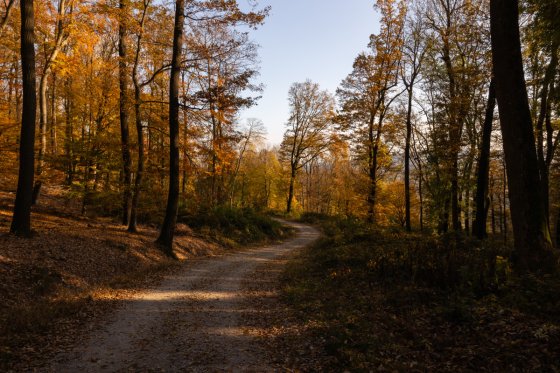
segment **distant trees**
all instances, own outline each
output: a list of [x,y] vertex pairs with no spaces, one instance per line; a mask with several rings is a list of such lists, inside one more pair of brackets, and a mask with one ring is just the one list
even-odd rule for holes
[[[13,167],[16,142],[21,144],[22,165],[21,189],[34,179],[29,170],[37,175],[36,196],[41,185],[64,183],[69,194],[81,200],[83,214],[95,213],[119,215],[131,232],[137,231],[137,222],[158,220],[163,216],[165,190],[170,183],[172,192],[170,216],[175,216],[180,202],[174,203],[175,196],[182,195],[183,210],[191,212],[203,206],[239,205],[238,200],[250,200],[246,193],[245,159],[261,131],[256,124],[245,133],[239,122],[238,114],[241,109],[254,104],[257,98],[249,95],[262,89],[253,82],[257,72],[256,49],[247,34],[236,30],[238,24],[254,28],[263,22],[269,9],[241,11],[236,2],[197,1],[184,3],[183,40],[177,42],[175,65],[171,64],[173,48],[169,44],[173,31],[168,20],[173,17],[167,5],[146,0],[123,0],[111,8],[96,2],[78,5],[74,2],[62,1],[53,4],[38,1],[41,33],[38,43],[34,43],[28,20],[20,32],[18,17],[11,17],[14,2],[5,3],[0,21],[3,37],[0,43],[5,52],[0,56],[2,80],[0,95],[4,104],[0,107],[0,157],[5,167],[1,170],[3,183]],[[30,58],[35,45],[38,52],[40,107],[39,167],[34,170],[34,118],[32,100],[35,78],[28,78],[36,64]],[[31,195],[27,189],[17,197],[13,232],[28,234],[30,227],[27,197]],[[213,178],[218,192],[206,199],[207,166],[214,158]],[[16,54],[20,49],[13,41],[23,38],[22,63]],[[169,145],[176,150],[172,162],[164,153]],[[165,247],[171,247],[172,234],[164,234]],[[22,138],[15,132],[23,118]],[[128,130],[130,121],[136,125],[135,134]],[[143,189],[152,198],[142,200]],[[172,111],[165,110],[171,96]],[[170,121],[171,135],[165,125]],[[208,131],[211,121],[215,127]]]
[[[556,242],[560,242],[560,164],[557,150],[559,142],[560,6],[555,0],[527,0],[521,4],[522,25],[517,27],[517,7],[500,0],[484,1],[378,0],[375,7],[381,16],[379,31],[370,37],[367,51],[358,55],[334,98],[312,81],[294,83],[289,92],[290,113],[281,147],[263,147],[261,121],[240,122],[240,112],[256,103],[263,88],[254,82],[258,74],[257,47],[238,26],[257,27],[265,18],[269,9],[242,11],[236,1],[177,1],[174,6],[149,0],[122,0],[108,6],[97,2],[37,1],[38,42],[33,40],[33,4],[23,0],[21,25],[11,0],[0,6],[0,45],[4,51],[0,57],[0,182],[16,189],[10,176],[20,164],[12,231],[21,235],[30,233],[29,181],[38,195],[41,185],[63,183],[68,194],[81,201],[82,213],[118,216],[131,233],[138,230],[137,222],[163,223],[159,241],[171,256],[174,227],[178,216],[219,208],[283,209],[355,216],[379,225],[395,224],[411,230],[435,231],[498,237],[507,244],[513,227],[517,255],[516,264],[521,270],[536,271],[552,263],[550,231],[556,223]],[[496,91],[502,131],[492,131],[499,117],[493,115]],[[36,97],[39,104],[39,139],[34,140]],[[38,76],[33,78],[36,52]],[[38,162],[33,176],[35,148]]]
[[368,220],[374,223],[380,152],[383,138],[385,121],[389,113],[390,107],[400,94],[397,88],[401,62],[403,39],[403,32],[406,9],[403,2],[397,3],[391,0],[383,0],[376,3],[381,15],[381,28],[378,35],[372,35],[370,42],[371,53],[359,55],[354,62],[353,71],[342,83],[337,93],[340,100],[346,128],[352,131],[360,141],[367,163],[369,181],[367,203],[368,201]]
[[320,89],[319,85],[308,80],[302,83],[294,83],[289,90],[288,98],[290,107],[290,116],[286,125],[287,129],[280,148],[282,158],[287,160],[289,167],[289,183],[286,208],[287,213],[291,213],[294,196],[294,187],[298,171],[311,162],[324,152],[329,145],[329,135],[332,121],[334,106],[334,99],[328,92]]
[[426,40],[424,39],[423,32],[425,27],[424,22],[419,12],[409,12],[405,22],[405,34],[403,43],[401,77],[404,86],[407,94],[406,119],[406,129],[404,153],[404,182],[405,204],[405,229],[410,232],[412,230],[411,219],[411,204],[410,177],[411,155],[411,146],[413,131],[413,123],[412,123],[414,91],[416,83],[419,78],[422,65],[426,51]]

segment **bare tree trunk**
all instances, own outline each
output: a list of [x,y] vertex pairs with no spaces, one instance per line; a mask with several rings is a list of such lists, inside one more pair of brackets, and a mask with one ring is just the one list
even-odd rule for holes
[[119,0],[120,15],[119,20],[119,40],[118,44],[119,54],[119,87],[120,91],[119,104],[119,111],[121,135],[122,161],[123,159],[123,188],[124,186],[122,205],[122,224],[127,225],[129,221],[131,194],[131,158],[129,141],[129,120],[128,111],[129,107],[128,103],[128,81],[127,62],[126,35],[127,31],[126,24],[127,11],[128,7],[127,0]]
[[544,202],[545,214],[549,228],[550,230],[549,218],[549,163],[545,155],[544,146],[544,126],[548,113],[550,113],[551,107],[549,100],[549,88],[555,77],[558,63],[558,59],[556,51],[557,47],[553,45],[551,60],[546,70],[540,95],[540,107],[536,125],[537,139],[537,154],[541,184],[541,186]]
[[36,104],[35,46],[34,23],[34,11],[33,0],[20,0],[21,22],[21,50],[23,101],[22,122],[20,135],[19,166],[18,183],[10,232],[18,235],[27,236],[31,235],[31,207],[34,176],[34,152],[35,130]]
[[64,146],[65,150],[66,170],[66,185],[72,185],[74,177],[74,152],[73,154],[74,147],[73,134],[72,111],[72,101],[70,95],[70,82],[68,77],[65,83],[65,91],[66,96],[65,101],[65,131]]
[[[383,122],[383,115],[380,116],[378,120],[377,130],[374,138],[373,133],[373,129],[370,125],[369,137],[371,146],[369,157],[370,157],[369,164],[369,193],[367,198],[368,206],[368,221],[371,223],[375,223],[375,210],[377,186],[377,177],[378,155],[379,147],[381,139],[381,133]],[[371,120],[373,121],[373,115]]]
[[183,41],[184,15],[184,0],[176,0],[175,19],[174,27],[172,63],[170,77],[169,110],[170,154],[169,191],[165,216],[157,242],[162,245],[166,254],[173,257],[175,256],[173,252],[173,240],[177,217],[179,197],[179,97],[179,93],[181,60]]
[[143,178],[144,168],[144,140],[140,106],[141,105],[140,88],[137,83],[135,86],[135,120],[138,143],[138,161],[131,204],[128,231],[133,233],[137,231],[137,215],[138,205]]
[[40,141],[37,166],[36,171],[36,179],[33,190],[32,197],[32,205],[36,204],[39,196],[42,184],[41,175],[42,177],[44,166],[44,159],[47,149],[47,140],[46,136],[47,130],[47,94],[46,96],[48,74],[44,71],[39,84],[39,141]]
[[138,70],[143,32],[145,19],[149,2],[144,2],[144,7],[140,24],[140,32],[136,41],[136,47],[134,63],[132,74],[132,78],[134,86],[134,97],[135,123],[137,135],[138,147],[138,160],[135,180],[132,195],[128,231],[133,233],[137,232],[137,224],[138,206],[142,185],[145,161],[144,140],[141,112],[141,87],[138,78]]
[[57,81],[56,78],[56,74],[52,74],[51,102],[51,124],[50,129],[51,151],[52,156],[57,155],[58,151],[57,133],[56,129],[57,125],[56,108],[56,93],[57,95],[56,86]]
[[409,89],[407,86],[408,92],[407,114],[406,121],[406,132],[405,155],[404,167],[405,169],[405,225],[406,231],[410,232],[412,230],[411,223],[411,217],[410,184],[410,150],[411,146],[412,126],[411,115],[412,117],[413,82],[411,82]]
[[288,214],[291,212],[292,208],[292,204],[294,193],[294,186],[296,175],[296,170],[295,166],[292,165],[289,187],[287,203],[287,208],[286,210]]
[[496,228],[495,213],[494,194],[495,193],[491,193],[490,197],[491,215],[491,227],[492,235],[495,235],[496,233]]
[[517,1],[505,0],[491,0],[491,31],[493,64],[496,83],[496,94],[500,116],[509,188],[510,205],[515,245],[514,262],[518,272],[556,272],[557,259],[553,252],[546,216],[539,174],[539,169],[532,123],[524,77],[518,20],[519,12]]
[[489,174],[491,134],[493,118],[495,107],[495,82],[493,77],[489,86],[488,98],[482,132],[482,140],[478,164],[477,186],[476,195],[476,217],[473,226],[473,232],[476,237],[483,240],[487,235],[486,228],[487,213],[488,209],[485,205],[487,202]]
[[560,208],[559,208],[557,213],[556,228],[556,247],[559,248],[560,246]]

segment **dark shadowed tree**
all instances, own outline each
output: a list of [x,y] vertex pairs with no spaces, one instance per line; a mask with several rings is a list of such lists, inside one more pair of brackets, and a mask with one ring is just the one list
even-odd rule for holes
[[127,68],[127,47],[126,43],[127,33],[127,25],[126,27],[128,7],[127,0],[119,0],[119,36],[118,43],[119,61],[118,65],[119,73],[119,89],[120,93],[119,100],[119,112],[121,135],[122,169],[123,173],[123,185],[122,216],[122,224],[127,225],[129,221],[131,194],[131,155],[129,141],[129,117],[128,113],[129,107],[129,97],[128,92],[129,72]]
[[34,8],[33,0],[20,0],[21,18],[21,55],[23,99],[21,133],[20,137],[18,185],[16,195],[13,218],[10,231],[18,235],[29,236],[31,232],[31,210],[34,173],[34,151],[36,108],[36,86],[35,63]]
[[518,1],[508,0],[490,0],[493,69],[496,85],[496,95],[498,103],[506,164],[511,214],[514,237],[514,264],[520,272],[551,272],[556,270],[557,260],[553,252],[545,211],[544,200],[540,186],[539,170],[532,122],[524,76],[518,19],[519,19]]
[[495,95],[495,82],[493,78],[490,83],[486,111],[482,131],[482,138],[478,162],[476,200],[476,217],[473,226],[473,233],[477,238],[482,239],[487,236],[486,227],[486,223],[489,204],[488,197],[489,174],[490,156],[490,151],[492,127],[496,100]]
[[169,133],[170,139],[169,188],[167,204],[164,220],[157,241],[163,248],[165,253],[170,256],[174,256],[173,249],[173,240],[177,216],[179,197],[179,94],[180,74],[183,43],[183,37],[185,4],[184,0],[177,0],[176,3],[173,42],[173,50],[172,54],[169,91]]
[[426,52],[425,43],[425,39],[423,33],[423,25],[420,12],[416,11],[406,22],[405,30],[406,34],[403,49],[403,68],[401,78],[406,89],[407,97],[406,131],[404,163],[405,210],[405,227],[407,231],[411,232],[411,207],[410,184],[411,143],[412,135],[412,117],[414,90],[415,84],[419,78],[422,61]]

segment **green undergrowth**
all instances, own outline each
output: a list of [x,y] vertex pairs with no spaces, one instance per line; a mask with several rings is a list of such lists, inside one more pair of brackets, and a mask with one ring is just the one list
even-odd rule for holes
[[196,232],[205,236],[227,247],[235,247],[240,245],[255,244],[280,240],[288,237],[293,234],[293,229],[284,225],[278,221],[267,215],[255,211],[251,209],[239,209],[222,207],[209,210],[204,210],[194,213],[180,213],[178,221],[187,225]]
[[316,340],[322,340],[325,353],[334,357],[337,364],[332,370],[347,369],[354,371],[557,371],[560,367],[560,279],[556,277],[516,277],[510,268],[508,249],[491,242],[481,242],[461,236],[436,237],[414,233],[409,234],[395,230],[374,229],[357,220],[304,215],[302,221],[319,224],[325,236],[289,263],[283,279],[283,298],[297,310],[303,321],[311,325]]

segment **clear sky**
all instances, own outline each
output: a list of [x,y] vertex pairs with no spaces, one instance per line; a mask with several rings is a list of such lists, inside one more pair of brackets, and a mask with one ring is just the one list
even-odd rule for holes
[[272,6],[271,14],[259,29],[250,33],[251,39],[260,45],[259,54],[261,65],[259,80],[266,86],[258,105],[241,113],[242,122],[247,118],[257,118],[263,120],[268,132],[268,144],[273,145],[281,143],[289,111],[287,96],[290,85],[294,82],[299,82],[310,79],[334,94],[338,85],[351,71],[353,61],[357,54],[367,49],[370,34],[378,31],[378,17],[373,8],[374,0],[259,0],[259,6]]

